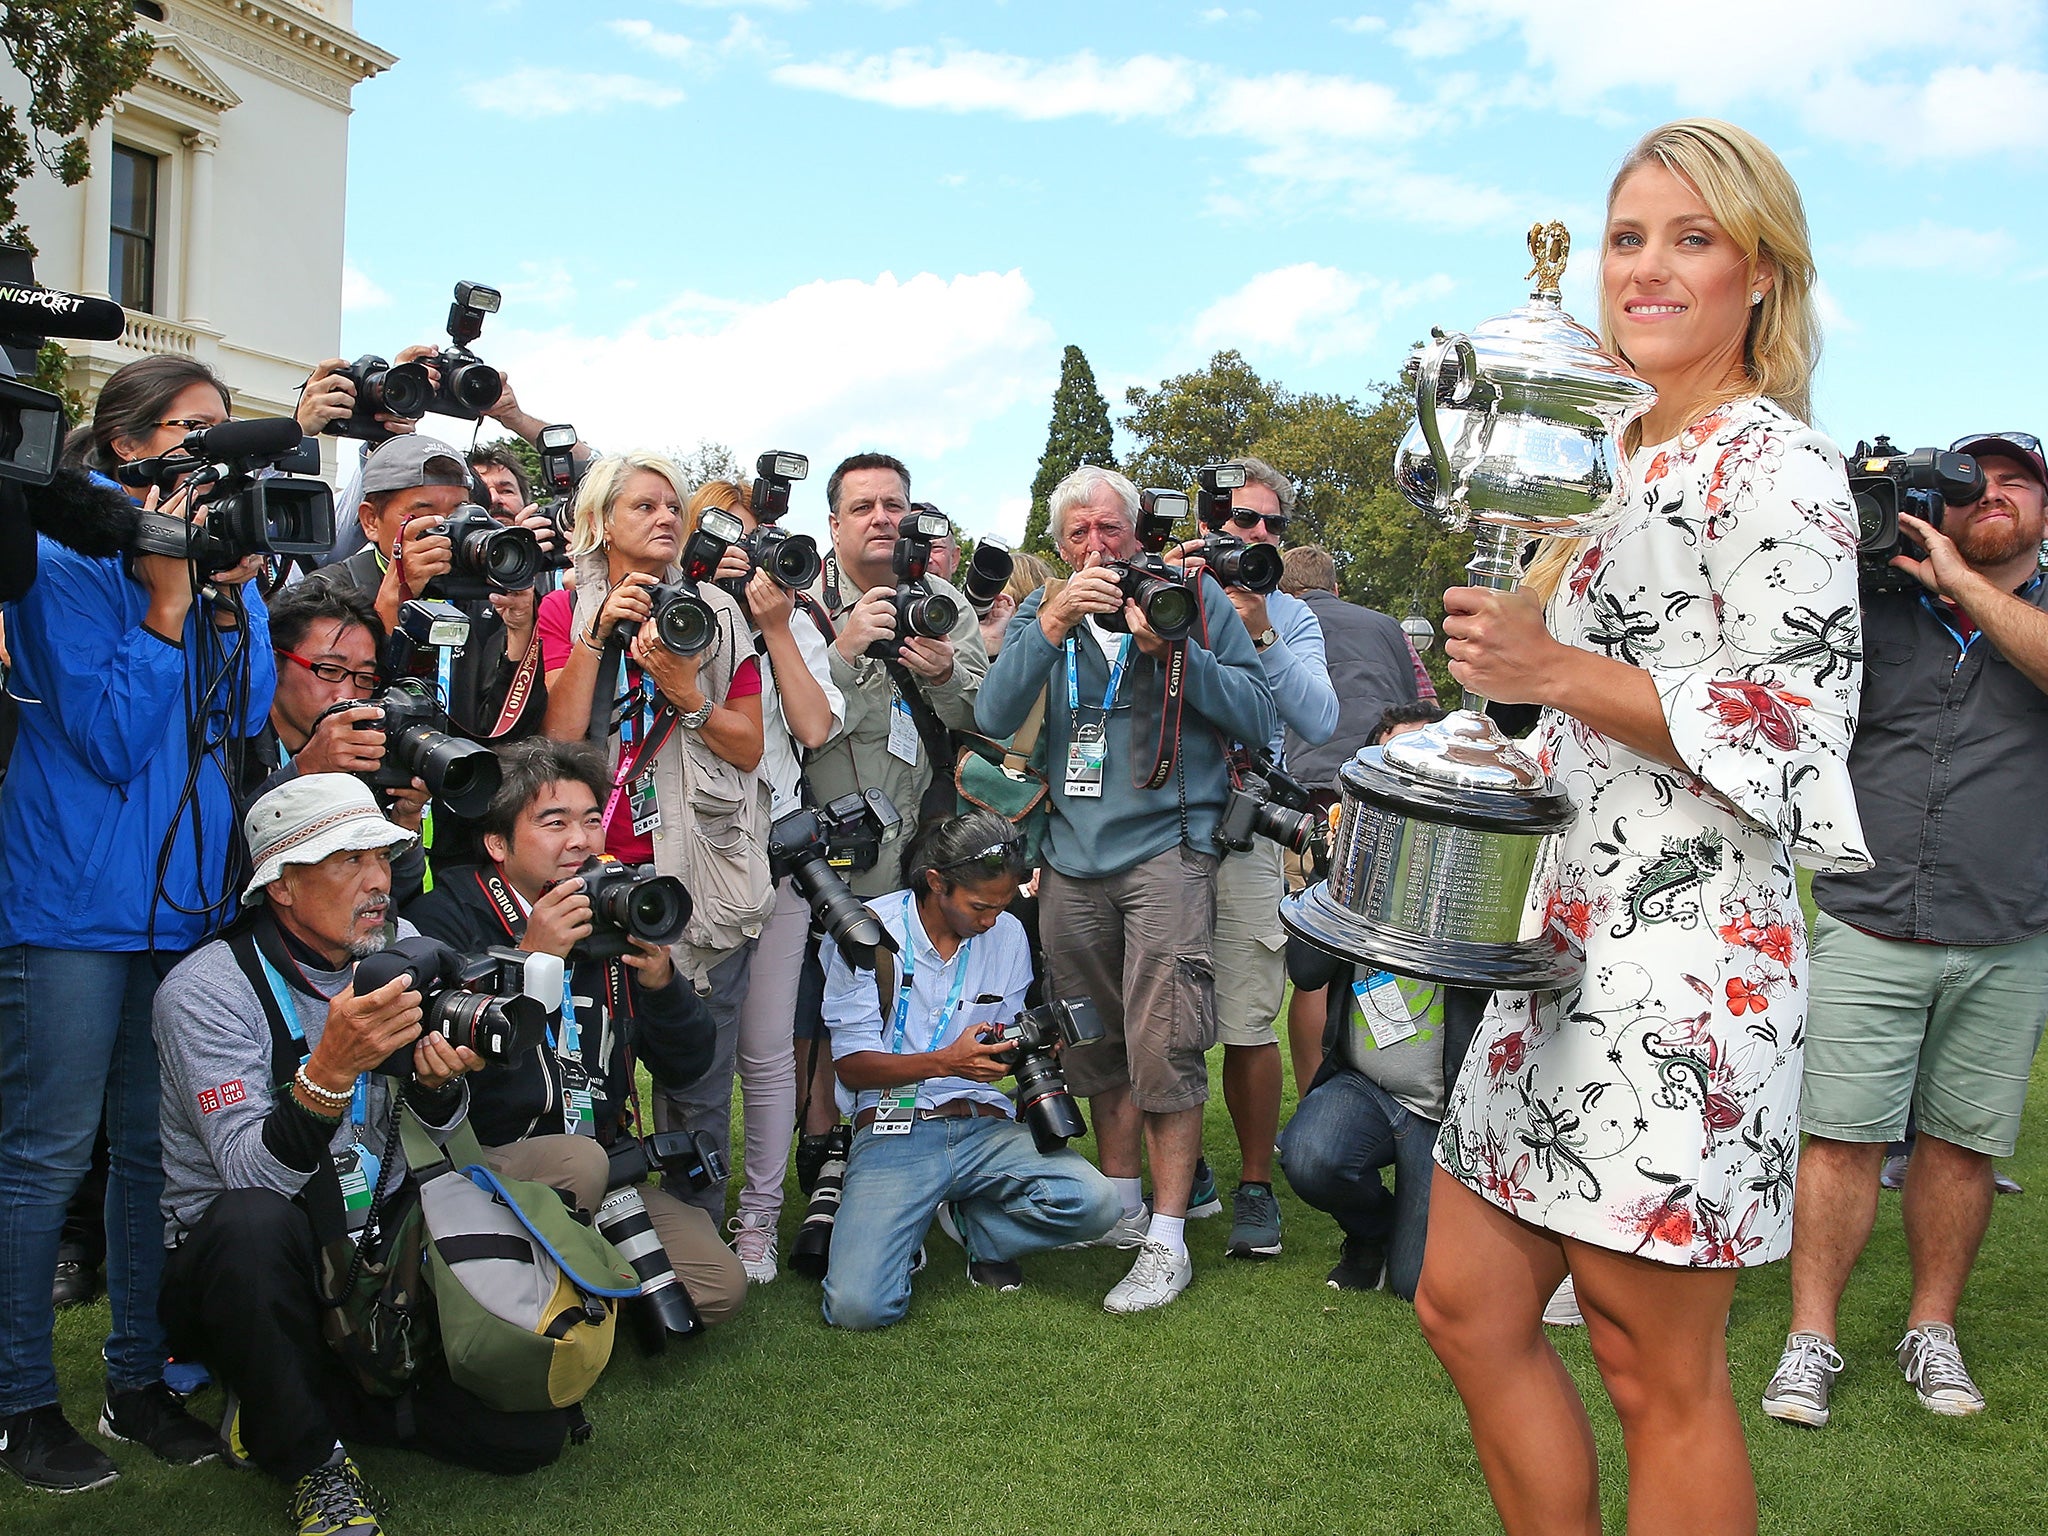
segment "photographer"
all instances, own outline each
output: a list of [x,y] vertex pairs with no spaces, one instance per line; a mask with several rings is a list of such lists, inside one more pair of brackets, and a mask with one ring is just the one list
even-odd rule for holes
[[835,1327],[875,1330],[900,1320],[909,1306],[914,1261],[935,1214],[967,1251],[971,1283],[1009,1291],[1022,1284],[1016,1260],[1026,1253],[1095,1239],[1117,1221],[1117,1197],[1107,1181],[1071,1149],[1042,1154],[995,1082],[1010,1074],[1001,1043],[982,1038],[984,1031],[1018,1016],[1032,975],[1024,930],[1005,909],[1028,871],[1015,830],[998,816],[977,812],[936,822],[920,836],[911,856],[910,888],[874,899],[868,906],[901,948],[876,971],[853,970],[835,945],[827,964],[825,1010],[844,1108],[855,1128],[824,1288],[823,1316]]
[[[403,976],[360,996],[352,984],[355,962],[383,947],[390,932],[390,850],[412,840],[379,813],[368,787],[346,775],[306,774],[263,796],[245,820],[258,868],[244,896],[255,907],[244,924],[186,958],[156,997],[155,1024],[163,1070],[165,1264],[162,1313],[171,1343],[182,1358],[203,1360],[236,1404],[222,1442],[292,1488],[289,1516],[303,1530],[376,1529],[368,1492],[342,1441],[409,1447],[454,1464],[511,1475],[551,1463],[566,1440],[565,1412],[499,1413],[454,1384],[437,1354],[398,1397],[369,1396],[323,1337],[323,1297],[335,1280],[315,1221],[367,1249],[391,1233],[409,1174],[393,1134],[396,1091],[436,1139],[458,1124],[467,1109],[462,1077],[482,1064],[474,1052],[422,1029],[422,997]],[[403,1086],[377,1068],[411,1044],[412,1081]]]
[[[730,1076],[748,978],[749,949],[774,910],[766,850],[770,792],[759,771],[765,749],[760,672],[738,604],[710,581],[688,582],[679,564],[695,528],[695,517],[685,517],[680,470],[658,454],[632,453],[598,459],[583,476],[575,505],[575,590],[550,593],[542,604],[543,653],[550,692],[547,734],[559,741],[587,741],[603,755],[610,771],[604,807],[605,851],[629,865],[647,863],[684,881],[694,905],[675,959],[708,1007],[719,1035],[714,1070],[690,1085],[660,1083],[655,1128],[708,1132],[724,1146],[730,1138]],[[691,1201],[722,1216],[722,1190],[692,1190]]]
[[930,590],[956,604],[957,620],[946,637],[902,636],[900,660],[886,661],[868,653],[874,644],[898,637],[896,554],[903,524],[911,513],[909,471],[897,458],[865,452],[843,460],[826,483],[832,547],[821,578],[821,603],[838,633],[830,650],[831,680],[846,698],[845,720],[823,748],[811,754],[805,770],[817,804],[876,786],[899,811],[902,821],[886,835],[874,866],[849,873],[848,883],[863,898],[900,888],[904,853],[933,784],[941,783],[947,809],[952,806],[953,755],[948,729],[974,729],[975,698],[987,666],[975,613],[959,592],[943,579],[927,575]]
[[[628,952],[616,959],[587,959],[577,951],[595,930],[592,904],[579,871],[603,849],[602,798],[609,789],[601,762],[585,747],[537,739],[502,749],[503,779],[482,827],[488,863],[439,870],[434,891],[407,905],[406,916],[421,932],[467,954],[501,944],[568,959],[563,1003],[546,1046],[471,1081],[470,1121],[498,1173],[546,1183],[572,1197],[578,1208],[594,1214],[608,1189],[606,1151],[638,1132],[631,1109],[636,1058],[660,1081],[686,1084],[700,1077],[712,1059],[713,1033],[709,1016],[677,976],[666,949],[627,933]],[[719,1324],[738,1312],[747,1279],[707,1213],[644,1181],[638,1186],[663,1248],[706,1324]]]
[[[1074,577],[1055,593],[1050,586],[1023,602],[978,701],[979,726],[992,737],[1014,733],[1044,689],[1051,814],[1040,896],[1049,995],[1094,997],[1109,1039],[1070,1064],[1073,1091],[1089,1095],[1103,1170],[1117,1187],[1124,1216],[1102,1241],[1141,1252],[1130,1274],[1104,1302],[1115,1313],[1166,1305],[1193,1277],[1183,1235],[1209,1089],[1205,1053],[1217,1038],[1213,952],[1217,855],[1213,836],[1231,784],[1222,739],[1265,742],[1276,720],[1264,667],[1235,610],[1208,574],[1192,578],[1199,625],[1182,640],[1162,640],[1107,562],[1137,556],[1138,489],[1116,472],[1084,465],[1056,486],[1050,501],[1052,536]],[[1148,1230],[1141,1181],[1141,1144],[1150,1152],[1157,1206]],[[1104,615],[1127,629],[1120,635],[1103,626]]]
[[[232,913],[238,741],[262,729],[276,680],[265,609],[253,583],[257,557],[217,574],[170,556],[122,553],[136,536],[136,505],[97,475],[38,539],[39,578],[5,613],[21,727],[0,804],[0,1201],[0,1463],[37,1488],[68,1492],[112,1480],[115,1464],[78,1436],[60,1412],[52,1349],[52,1282],[66,1206],[86,1175],[103,1113],[111,1151],[105,1215],[112,1317],[103,1426],[173,1462],[191,1463],[212,1454],[212,1436],[181,1411],[160,1378],[166,1353],[155,1307],[163,1253],[152,1229],[162,1182],[150,1009],[162,969],[203,940]],[[93,421],[73,433],[68,457],[99,473],[176,448],[188,434],[228,420],[228,395],[209,369],[188,359],[155,356],[121,368],[102,389]],[[188,486],[145,493],[143,507],[190,517]]]
[[[1272,1190],[1272,1161],[1284,1079],[1276,1023],[1286,992],[1286,936],[1277,916],[1286,885],[1281,844],[1257,835],[1248,850],[1225,850],[1216,880],[1215,966],[1218,1037],[1223,1047],[1223,1092],[1240,1148],[1240,1181],[1232,1197],[1232,1226],[1225,1245],[1228,1256],[1251,1259],[1276,1256],[1282,1245],[1279,1207]],[[1278,591],[1262,594],[1236,582],[1223,587],[1259,654],[1277,715],[1270,739],[1245,745],[1264,745],[1284,768],[1289,738],[1313,746],[1328,740],[1338,724],[1339,705],[1326,665],[1324,636],[1315,611],[1300,599]],[[1244,483],[1230,490],[1227,515],[1210,514],[1203,530],[1278,549],[1297,498],[1294,483],[1263,460],[1250,456],[1228,461],[1243,470]],[[1206,1214],[1221,1208],[1205,1161],[1198,1169],[1189,1213]],[[1192,556],[1199,543],[1184,547]]]
[[1976,456],[1986,481],[1980,500],[1948,508],[1939,528],[1903,513],[1898,524],[1926,555],[1890,561],[1918,585],[1863,592],[1864,669],[1861,714],[1847,764],[1876,866],[1865,873],[1818,876],[1801,1118],[1808,1139],[1798,1165],[1792,1244],[1791,1338],[1762,1403],[1772,1417],[1815,1427],[1828,1421],[1828,1392],[1843,1363],[1835,1347],[1838,1304],[1875,1220],[1885,1143],[1900,1138],[1914,1110],[1919,1132],[1902,1199],[1913,1286],[1896,1360],[1924,1407],[1947,1416],[1980,1412],[1986,1402],[1962,1362],[1956,1336],[1957,1307],[1991,1217],[1994,1158],[2012,1155],[2048,1001],[2048,818],[2031,813],[2048,739],[2048,593],[2039,566],[2048,475],[2037,438],[2015,431],[1963,439],[1953,449]]
[[[534,500],[524,468],[515,454],[500,442],[470,448],[465,460],[470,470],[489,495],[489,509],[502,525],[525,527],[534,534],[546,556],[553,559],[563,538],[560,531]],[[579,457],[587,457],[588,450],[580,443],[576,444]]]

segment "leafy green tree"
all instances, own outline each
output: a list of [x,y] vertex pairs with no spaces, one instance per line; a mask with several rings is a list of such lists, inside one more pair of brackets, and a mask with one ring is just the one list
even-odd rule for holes
[[1022,548],[1049,558],[1056,554],[1049,537],[1049,496],[1061,480],[1083,463],[1115,468],[1113,433],[1107,405],[1100,393],[1094,374],[1080,346],[1068,344],[1063,353],[1060,382],[1055,392],[1047,442],[1032,483],[1031,502]]
[[154,54],[154,38],[136,26],[136,12],[128,0],[0,0],[0,42],[29,87],[25,121],[16,101],[0,100],[0,240],[35,249],[15,203],[15,190],[41,165],[68,187],[82,182],[91,170],[85,135],[105,114],[118,96],[139,80]]

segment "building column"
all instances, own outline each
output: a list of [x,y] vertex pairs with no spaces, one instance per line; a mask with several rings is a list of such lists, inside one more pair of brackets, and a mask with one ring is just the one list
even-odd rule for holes
[[85,186],[85,201],[81,242],[81,268],[76,281],[77,292],[93,296],[110,297],[111,200],[112,194],[113,119],[118,105],[94,126],[88,137],[91,168]]
[[219,140],[216,135],[195,131],[181,140],[189,152],[187,162],[188,185],[182,301],[182,318],[187,325],[203,327],[211,326],[210,308],[213,296],[213,240],[214,162]]

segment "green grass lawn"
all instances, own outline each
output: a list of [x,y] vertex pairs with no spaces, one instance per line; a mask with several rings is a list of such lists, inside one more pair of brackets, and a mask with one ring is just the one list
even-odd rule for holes
[[[817,1286],[790,1275],[752,1292],[746,1313],[696,1346],[646,1361],[626,1342],[587,1406],[598,1436],[535,1477],[499,1482],[389,1451],[361,1456],[369,1477],[389,1494],[397,1533],[632,1533],[1130,1531],[1452,1533],[1497,1530],[1455,1393],[1416,1330],[1411,1309],[1390,1295],[1339,1294],[1323,1284],[1337,1247],[1334,1227],[1281,1185],[1287,1252],[1257,1266],[1222,1258],[1227,1217],[1190,1224],[1197,1282],[1166,1312],[1114,1320],[1099,1305],[1129,1257],[1104,1251],[1027,1260],[1027,1290],[1001,1298],[969,1289],[959,1251],[938,1234],[907,1321],[878,1336],[839,1335],[819,1321]],[[1783,1264],[1749,1274],[1737,1293],[1731,1342],[1734,1374],[1758,1476],[1766,1532],[2037,1533],[2048,1531],[2048,1110],[2042,1068],[2020,1156],[2007,1166],[2029,1192],[2001,1199],[1961,1322],[1966,1355],[1991,1407],[1975,1420],[1943,1420],[1922,1411],[1890,1362],[1908,1292],[1897,1195],[1885,1195],[1876,1236],[1847,1298],[1841,1344],[1848,1363],[1828,1430],[1800,1431],[1765,1420],[1755,1405],[1783,1341],[1788,1294]],[[281,1532],[284,1489],[253,1473],[162,1467],[135,1447],[117,1447],[123,1478],[102,1492],[57,1500],[0,1477],[0,1532]],[[58,1354],[66,1409],[82,1429],[96,1420],[104,1303],[61,1316]],[[1587,1396],[1601,1449],[1609,1529],[1620,1530],[1623,1478],[1618,1432],[1579,1330],[1554,1334]],[[1237,1161],[1219,1088],[1209,1112],[1208,1154],[1227,1184]],[[195,1401],[201,1415],[219,1410],[212,1391]],[[785,1239],[801,1213],[785,1209]]]

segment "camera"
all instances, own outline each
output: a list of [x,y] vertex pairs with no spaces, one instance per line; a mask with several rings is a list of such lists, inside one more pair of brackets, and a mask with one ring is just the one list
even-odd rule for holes
[[757,524],[769,524],[777,521],[789,511],[792,482],[808,478],[808,459],[805,455],[772,449],[759,455],[756,462],[756,477],[751,488],[749,509]]
[[549,564],[536,536],[530,528],[502,525],[487,508],[468,502],[433,529],[431,535],[447,536],[454,552],[450,570],[427,584],[427,594],[459,601],[484,599],[491,594],[529,590]]
[[1198,519],[1205,532],[1199,547],[1191,553],[1199,556],[1220,584],[1266,595],[1278,589],[1283,574],[1284,560],[1277,546],[1250,542],[1220,530],[1232,512],[1232,493],[1247,484],[1247,472],[1241,464],[1214,463],[1198,469],[1199,496]]
[[583,468],[573,454],[580,441],[574,425],[554,424],[542,428],[537,438],[539,473],[536,486],[541,510],[550,517],[559,535],[558,552],[548,561],[549,569],[568,570],[574,561],[568,551],[574,532],[574,503]]
[[[679,656],[696,656],[709,647],[717,636],[717,615],[698,593],[693,582],[678,581],[658,584],[648,590],[653,609],[649,621],[654,625],[657,638],[667,649]],[[617,642],[623,647],[633,644],[640,627],[638,622],[621,620],[613,627]]]
[[1264,836],[1296,854],[1310,857],[1319,874],[1328,861],[1326,820],[1315,811],[1309,789],[1279,768],[1266,748],[1250,753],[1240,783],[1230,790],[1214,835],[1219,852],[1249,852],[1255,837]]
[[892,569],[898,581],[893,603],[897,625],[893,635],[870,644],[867,655],[890,661],[899,657],[903,640],[913,635],[937,640],[949,636],[959,618],[958,606],[950,596],[933,590],[927,578],[932,547],[951,533],[951,524],[941,513],[914,510],[906,514],[899,525],[898,538],[892,552]]
[[134,551],[194,561],[209,572],[225,570],[251,555],[297,556],[312,560],[324,558],[334,539],[333,492],[320,480],[291,473],[259,475],[265,469],[306,467],[305,441],[294,418],[280,417],[228,422],[187,434],[180,447],[170,453],[120,465],[116,480],[134,489],[154,485],[165,490],[182,482],[189,488],[193,509],[190,519],[159,512],[141,512],[133,545]]
[[696,583],[712,580],[727,549],[745,538],[744,525],[739,517],[725,509],[705,507],[699,515],[697,526],[683,546],[677,561],[685,580]]
[[824,1136],[823,1156],[813,1183],[803,1222],[791,1247],[788,1263],[792,1271],[822,1281],[829,1267],[830,1246],[842,1195],[850,1147],[851,1127],[842,1122]]
[[962,590],[978,618],[985,618],[995,600],[1004,590],[1014,570],[1014,561],[1011,548],[999,539],[989,537],[978,541],[962,577]]
[[[1136,535],[1143,553],[1128,560],[1109,561],[1101,568],[1115,574],[1125,601],[1138,603],[1148,625],[1165,640],[1178,639],[1191,631],[1197,619],[1196,598],[1177,570],[1167,565],[1161,553],[1172,540],[1174,528],[1188,511],[1188,498],[1182,493],[1161,489],[1142,489]],[[1108,631],[1128,632],[1128,626],[1123,609],[1097,616],[1097,622]]]
[[771,824],[767,845],[772,880],[791,879],[810,904],[815,921],[831,935],[849,964],[858,969],[873,969],[877,948],[897,949],[897,944],[846,883],[839,871],[860,872],[874,868],[884,836],[901,822],[899,815],[883,790],[872,788],[833,799],[822,811],[805,806],[785,813]]
[[1086,1047],[1105,1037],[1090,997],[1051,1001],[1022,1013],[1007,1026],[993,1025],[982,1031],[984,1043],[1005,1043],[1009,1048],[994,1058],[1015,1071],[1018,1112],[1030,1129],[1039,1153],[1056,1152],[1072,1139],[1087,1133],[1087,1127],[1060,1067],[1057,1052],[1060,1047]]
[[614,1190],[644,1181],[657,1169],[665,1180],[688,1185],[692,1190],[703,1190],[726,1181],[730,1174],[727,1161],[712,1133],[680,1131],[659,1132],[649,1137],[621,1136],[608,1150],[607,1188]]
[[[821,558],[815,541],[808,535],[792,534],[776,526],[762,525],[739,541],[754,567],[766,571],[779,584],[792,591],[804,591],[817,580],[822,568]],[[743,601],[744,582],[735,582],[742,590],[734,595]]]
[[[657,874],[652,866],[628,866],[606,857],[591,856],[576,873],[592,906],[593,932],[572,949],[570,962],[613,959],[632,951],[631,937],[664,947],[675,942],[686,928],[692,909],[692,898],[679,878]],[[548,889],[562,882],[549,882]]]
[[[561,997],[561,963],[556,957],[531,955],[516,949],[492,947],[479,956],[465,957],[436,940],[417,935],[399,940],[357,962],[352,985],[358,997],[405,976],[422,998],[422,1034],[440,1034],[454,1046],[472,1050],[490,1064],[504,1064],[544,1044],[550,1006],[542,996]],[[416,1041],[399,1048],[376,1070],[410,1078]]]
[[339,372],[354,385],[354,403],[350,416],[327,423],[326,434],[378,444],[394,434],[375,418],[380,413],[410,419],[422,417],[432,406],[435,393],[433,378],[422,363],[413,362],[394,365],[378,354],[364,354]]
[[1232,493],[1246,484],[1248,477],[1243,465],[1226,462],[1217,462],[1202,466],[1197,470],[1198,489],[1198,520],[1205,529],[1219,527],[1229,516],[1232,506]]
[[[685,1286],[677,1275],[656,1232],[642,1196],[632,1180],[621,1183],[614,1174],[613,1185],[594,1214],[594,1226],[628,1263],[639,1281],[640,1293],[634,1305],[621,1309],[646,1355],[660,1353],[670,1338],[688,1338],[702,1332],[704,1325]],[[629,1139],[621,1144],[639,1153],[639,1142]]]
[[418,776],[450,812],[459,817],[476,818],[485,813],[500,784],[500,765],[491,749],[450,734],[442,728],[450,722],[422,681],[403,677],[368,700],[338,700],[315,718],[368,706],[379,709],[379,718],[363,724],[385,735],[384,752],[380,767],[364,777],[373,787],[391,789],[406,788]]
[[379,444],[393,434],[375,418],[379,412],[414,420],[431,412],[466,420],[480,420],[502,393],[502,375],[468,350],[468,344],[480,336],[485,315],[497,312],[503,299],[498,290],[470,282],[457,282],[446,326],[452,345],[424,359],[394,365],[382,356],[366,353],[341,372],[356,388],[352,414],[325,427],[328,434]]
[[1920,590],[1920,585],[1912,576],[1889,565],[1894,556],[1924,559],[1926,553],[1901,530],[1898,520],[1901,511],[1941,528],[1945,506],[1967,507],[1983,497],[1987,486],[1982,469],[1970,455],[1927,447],[1903,454],[1882,434],[1871,443],[1859,442],[1849,462],[1849,485],[1858,517],[1858,579],[1864,591]]

